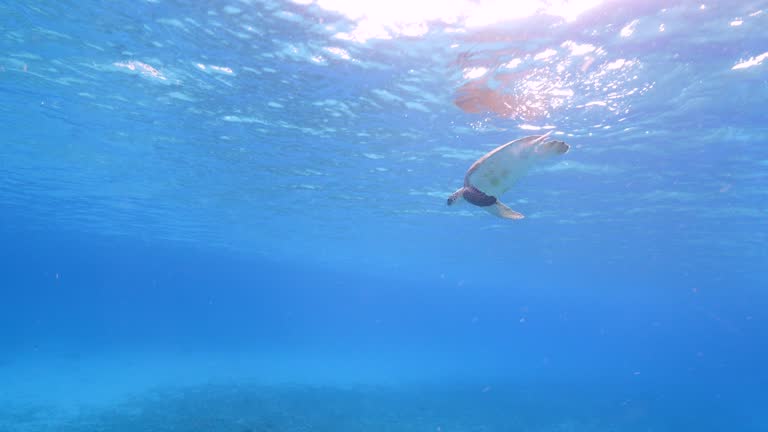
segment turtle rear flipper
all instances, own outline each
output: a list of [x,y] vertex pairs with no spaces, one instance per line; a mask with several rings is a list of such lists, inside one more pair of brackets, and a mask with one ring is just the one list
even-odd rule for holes
[[505,205],[498,201],[496,203],[490,206],[484,207],[488,212],[502,218],[515,220],[518,219],[523,219],[524,215],[511,209]]

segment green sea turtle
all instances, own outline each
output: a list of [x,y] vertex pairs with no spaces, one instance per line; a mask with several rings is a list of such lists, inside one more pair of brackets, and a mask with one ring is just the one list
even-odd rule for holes
[[448,206],[464,200],[497,216],[508,219],[523,219],[523,215],[509,208],[498,200],[500,196],[514,185],[516,181],[526,173],[531,165],[543,159],[566,153],[569,149],[569,145],[561,141],[553,140],[547,140],[549,133],[544,135],[528,136],[500,146],[486,154],[474,163],[466,173],[464,180],[464,186],[451,194],[447,201]]

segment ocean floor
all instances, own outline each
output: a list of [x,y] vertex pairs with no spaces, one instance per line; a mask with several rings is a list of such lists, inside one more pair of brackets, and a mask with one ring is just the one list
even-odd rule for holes
[[[687,390],[654,385],[643,388],[627,382],[582,380],[560,376],[478,378],[467,375],[426,375],[426,368],[406,370],[406,365],[365,363],[361,359],[346,365],[326,359],[281,360],[247,357],[135,355],[131,357],[69,357],[5,362],[0,367],[0,432],[244,432],[311,431],[326,432],[368,431],[468,432],[472,431],[585,432],[668,432],[685,430],[716,431],[738,424],[733,430],[758,431],[763,426],[728,409],[717,400],[701,398]],[[401,380],[396,374],[402,368]]]
[[545,400],[522,389],[440,385],[406,389],[371,387],[342,388],[293,385],[270,386],[256,385],[209,384],[189,387],[164,387],[141,393],[107,406],[81,409],[79,413],[63,416],[53,408],[44,406],[6,407],[0,410],[0,431],[116,432],[137,431],[210,431],[233,432],[308,431],[340,432],[345,431],[569,431],[667,430],[652,428],[640,420],[642,413],[626,412],[618,416],[614,413],[587,408],[585,402],[560,398]]

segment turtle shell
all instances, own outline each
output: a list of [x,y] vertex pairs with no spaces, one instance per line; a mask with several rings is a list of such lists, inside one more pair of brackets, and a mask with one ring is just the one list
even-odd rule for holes
[[493,205],[497,202],[497,198],[486,194],[481,191],[473,186],[465,186],[463,194],[463,198],[470,203],[480,207],[485,207]]

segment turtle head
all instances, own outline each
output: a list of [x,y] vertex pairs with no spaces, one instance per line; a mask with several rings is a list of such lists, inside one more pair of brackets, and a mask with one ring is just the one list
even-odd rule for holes
[[459,202],[463,199],[463,196],[464,188],[462,187],[450,195],[447,200],[447,205],[450,206],[455,204]]
[[542,155],[558,155],[566,153],[569,149],[569,145],[562,141],[554,140],[550,140],[539,144],[536,151]]

